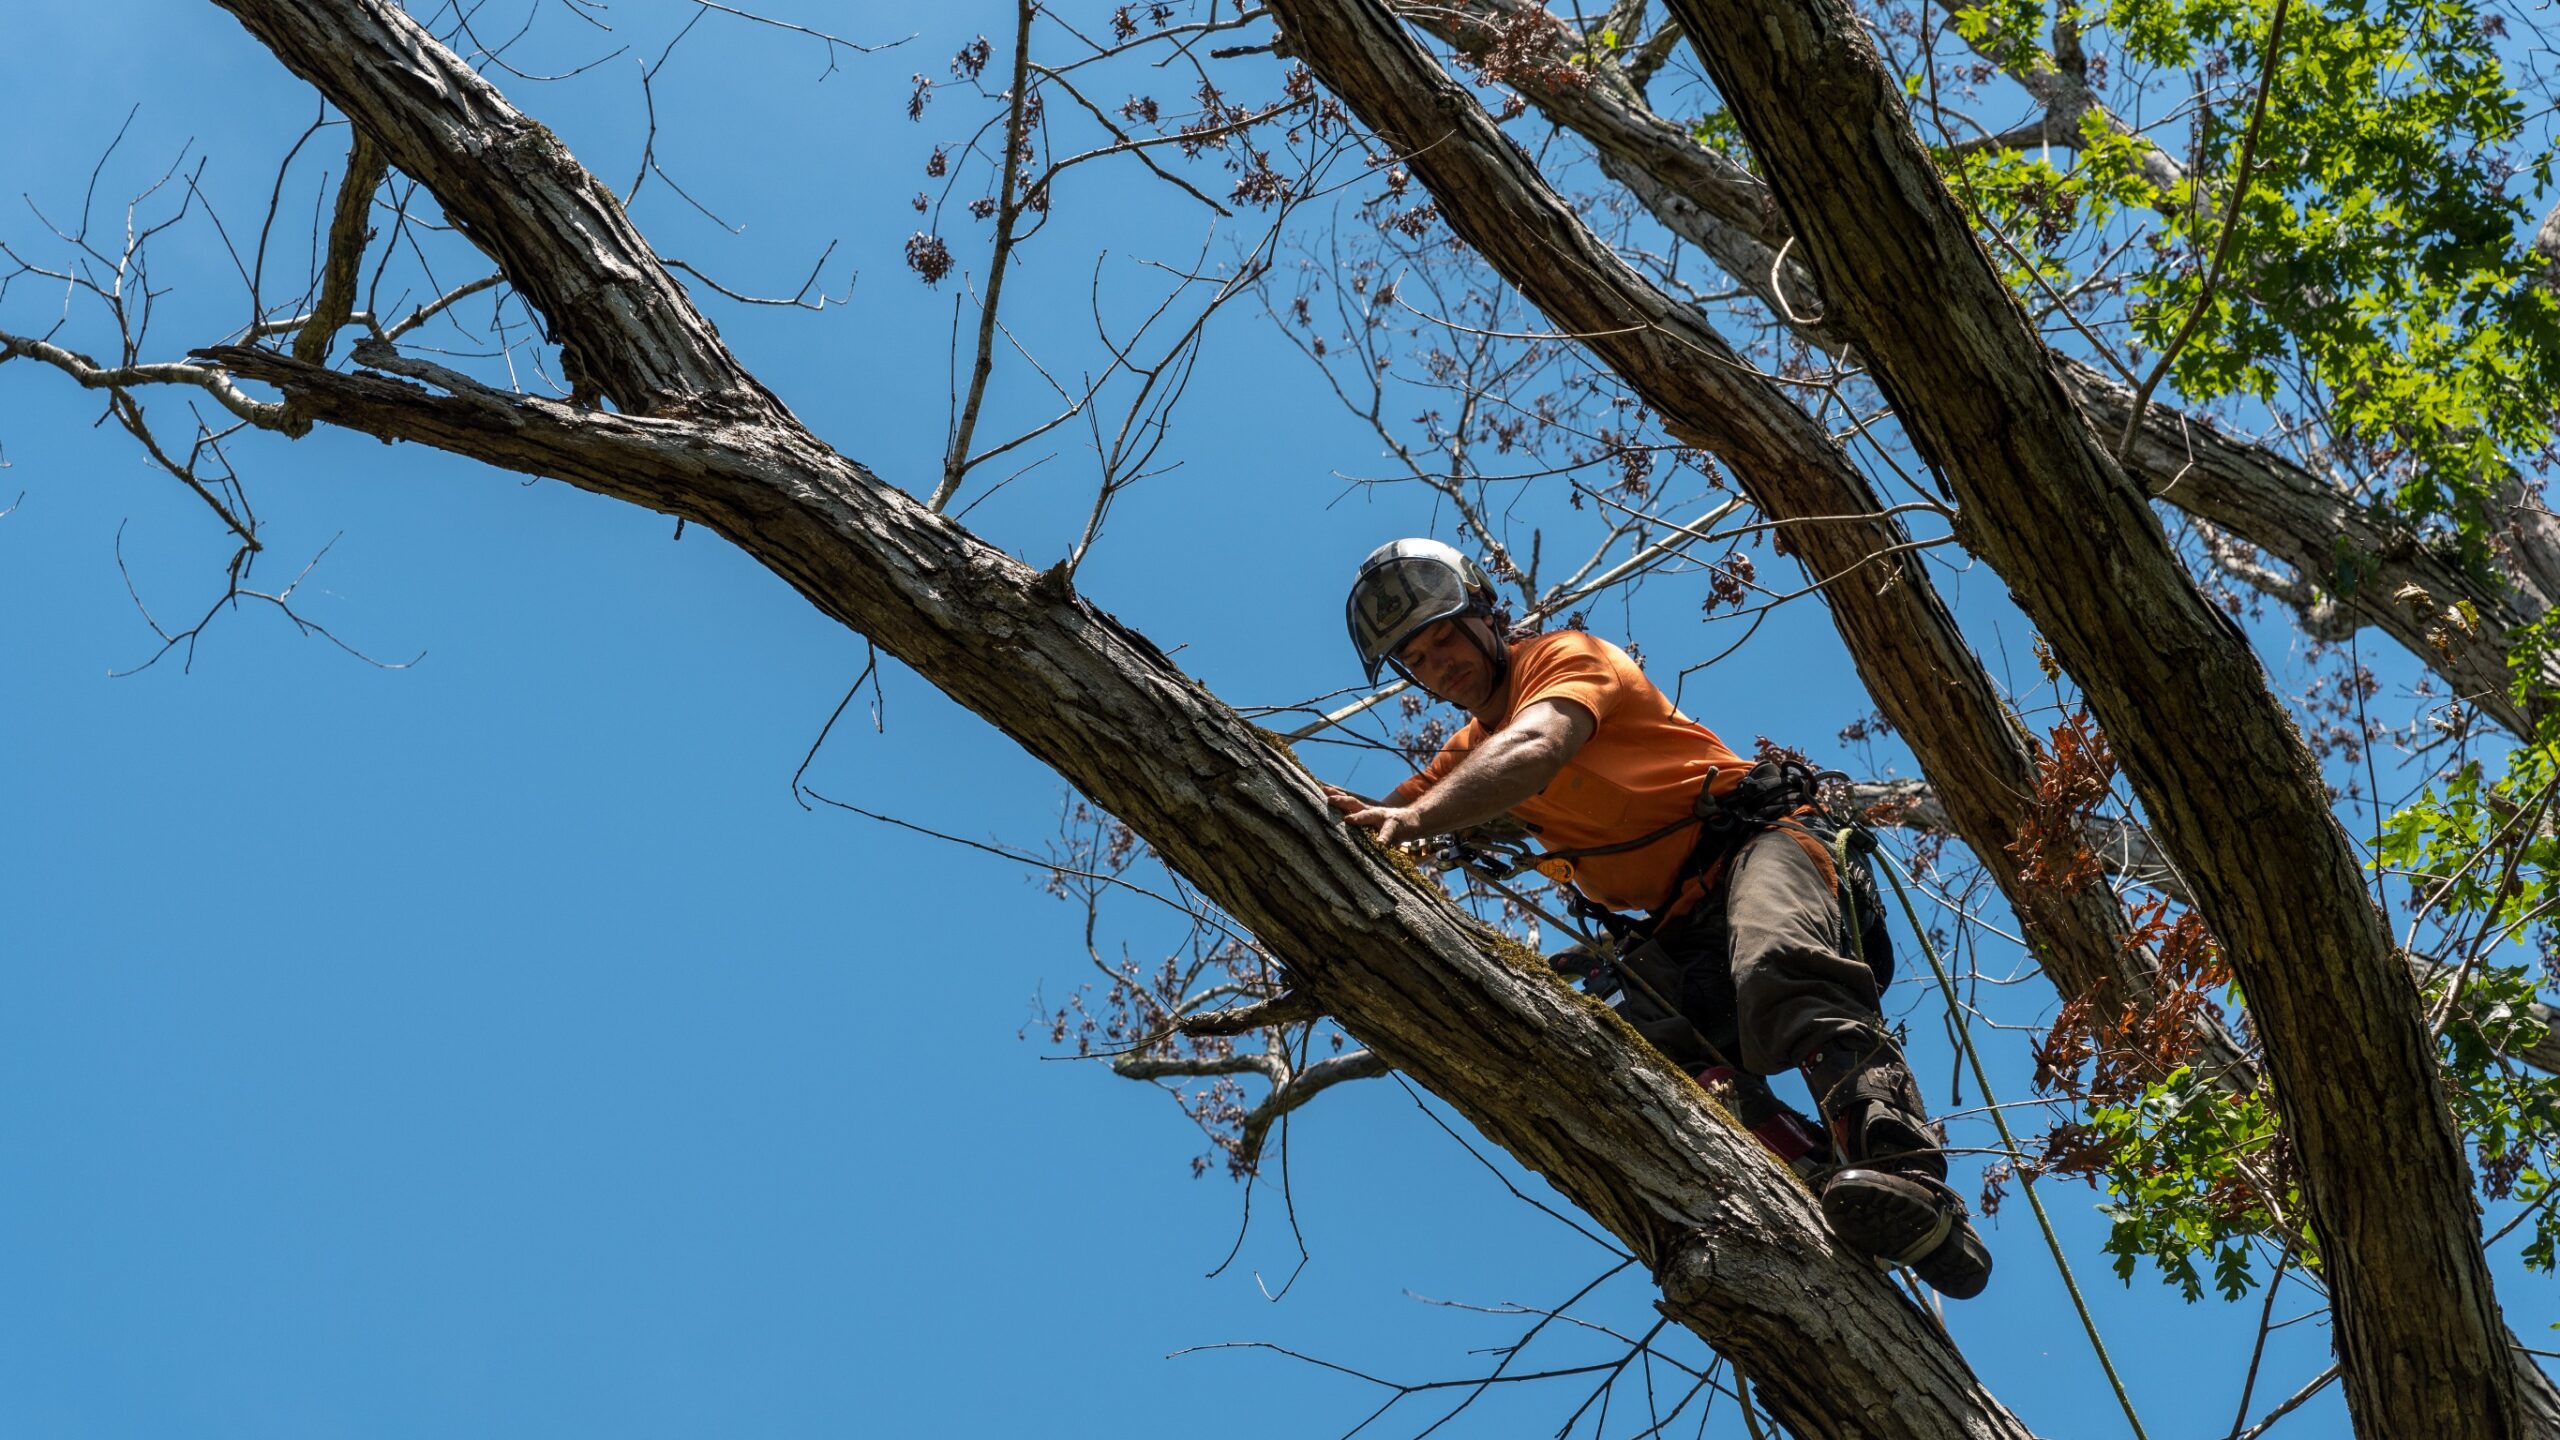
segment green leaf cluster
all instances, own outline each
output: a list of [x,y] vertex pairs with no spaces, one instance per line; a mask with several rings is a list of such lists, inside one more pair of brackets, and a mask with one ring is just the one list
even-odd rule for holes
[[[2551,1272],[2560,1243],[2560,1211],[2553,1207],[2554,1139],[2560,1136],[2560,1078],[2526,1071],[2506,1057],[2543,1039],[2549,1029],[2531,1013],[2536,989],[2523,966],[2489,967],[2469,977],[2443,1035],[2448,1091],[2458,1123],[2473,1142],[2481,1184],[2493,1199],[2514,1199],[2527,1206],[2533,1220],[2520,1252],[2526,1265]],[[2430,1009],[2442,1004],[2455,978],[2449,974],[2428,988]]]
[[2012,289],[2028,296],[2067,286],[2074,277],[2061,251],[2083,220],[2103,220],[2112,197],[2084,183],[2081,177],[2055,164],[2050,156],[1984,150],[1965,157],[1957,182],[1972,205],[1995,226],[2006,242],[1994,247],[1991,254]]
[[2253,1240],[2290,1238],[2298,1255],[2313,1255],[2310,1234],[2296,1226],[2288,1238],[2278,1214],[2299,1214],[2298,1198],[2285,1181],[2275,1116],[2261,1093],[2233,1097],[2187,1066],[2127,1097],[2091,1107],[2083,1136],[2107,1152],[2103,1167],[2093,1177],[2112,1199],[2098,1208],[2112,1222],[2106,1246],[2118,1278],[2128,1282],[2145,1259],[2191,1303],[2201,1298],[2208,1283],[2227,1301],[2252,1288]]
[[1729,109],[1719,109],[1708,112],[1690,124],[1690,139],[1701,145],[1756,169],[1756,159],[1752,157],[1743,139],[1738,120]]
[[[2521,155],[2527,117],[2496,55],[2495,22],[2466,0],[2294,0],[2285,11],[2281,48],[2246,194],[2233,194],[2277,0],[2117,0],[2091,12],[2070,12],[2093,52],[2113,42],[2115,68],[2203,78],[2208,102],[2188,116],[2187,136],[2160,126],[2146,139],[2119,133],[2092,111],[2076,156],[1975,153],[1954,168],[1954,184],[2028,261],[2009,264],[2011,282],[2031,299],[2067,285],[2066,246],[2053,223],[2068,218],[2084,240],[2126,212],[2144,212],[2120,318],[2143,348],[2134,365],[2145,370],[2195,318],[2168,374],[2190,401],[2244,399],[2319,411],[2347,466],[2376,476],[2375,491],[2417,535],[2447,542],[2476,566],[2486,566],[2492,497],[2549,445],[2560,386],[2560,304],[2539,284],[2528,199],[2540,169]],[[1995,0],[1956,12],[1958,28],[2015,74],[2051,60],[2022,50],[2044,23],[2035,7]],[[2142,170],[2152,140],[2193,169],[2165,191]],[[2226,225],[2236,225],[2231,256],[2209,294],[2206,278]]]
[[[1988,54],[2005,67],[2013,67],[2028,60],[2035,48],[2034,38],[2044,18],[2041,6],[2032,0],[1985,0],[1981,3],[1957,7],[1951,14],[1958,32],[1968,43]],[[2068,9],[2061,13],[2077,16],[2077,9]]]
[[2554,610],[2512,631],[2508,637],[2509,696],[2519,710],[2531,717],[2536,741],[2560,741],[2560,684],[2555,684],[2555,677],[2560,677],[2560,610]]
[[2519,747],[2508,755],[2505,775],[2491,781],[2483,761],[2460,764],[2408,806],[2388,817],[2376,842],[2375,866],[2409,879],[2421,900],[2449,922],[2477,916],[2482,939],[2521,940],[2524,928],[2550,908],[2554,867],[2560,864],[2560,841],[2545,822],[2560,776],[2560,742]]

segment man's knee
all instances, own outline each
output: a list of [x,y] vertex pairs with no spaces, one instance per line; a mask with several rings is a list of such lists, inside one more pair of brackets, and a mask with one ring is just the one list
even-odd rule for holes
[[1835,873],[1810,838],[1788,829],[1773,829],[1754,837],[1735,858],[1726,906],[1733,981],[1746,1069],[1769,1075],[1792,1067],[1810,1051],[1839,1036],[1871,1027],[1879,1007],[1878,977],[1865,961],[1863,947],[1846,944]]

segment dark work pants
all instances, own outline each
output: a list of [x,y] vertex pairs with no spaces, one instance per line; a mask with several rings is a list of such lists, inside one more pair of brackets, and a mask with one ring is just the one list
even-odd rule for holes
[[1694,1070],[1722,1063],[1762,1077],[1782,1073],[1830,1040],[1874,1033],[1881,1025],[1879,996],[1891,973],[1891,954],[1870,874],[1853,864],[1851,876],[1861,934],[1855,949],[1844,942],[1843,920],[1828,855],[1818,862],[1809,850],[1813,837],[1782,826],[1750,835],[1735,854],[1716,893],[1665,926],[1651,955],[1632,953],[1626,962],[1656,995],[1676,1002],[1680,1017],[1663,1016],[1638,987],[1628,1013],[1641,1032],[1670,1058]]

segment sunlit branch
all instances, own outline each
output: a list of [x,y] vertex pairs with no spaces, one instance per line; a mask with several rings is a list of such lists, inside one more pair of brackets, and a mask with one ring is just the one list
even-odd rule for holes
[[183,362],[166,362],[103,366],[88,357],[39,339],[0,332],[0,364],[20,356],[42,362],[67,374],[84,388],[114,390],[131,386],[157,384],[181,384],[203,389],[237,417],[263,429],[290,432],[293,426],[284,404],[257,401],[244,394],[222,368]]

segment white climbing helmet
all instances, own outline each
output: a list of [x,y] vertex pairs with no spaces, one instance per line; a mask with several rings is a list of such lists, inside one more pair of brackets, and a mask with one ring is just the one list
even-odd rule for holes
[[1445,542],[1411,537],[1380,546],[1361,563],[1345,607],[1348,628],[1369,682],[1374,684],[1382,667],[1393,665],[1403,674],[1395,654],[1417,633],[1439,619],[1476,615],[1495,617],[1499,607],[1493,587],[1478,564]]

